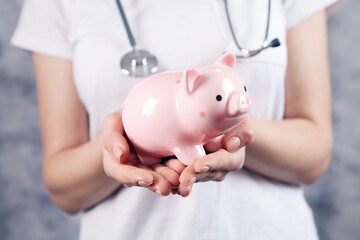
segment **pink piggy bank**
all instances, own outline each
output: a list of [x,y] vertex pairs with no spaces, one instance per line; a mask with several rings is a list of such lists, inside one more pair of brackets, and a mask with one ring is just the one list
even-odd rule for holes
[[143,164],[149,165],[159,162],[162,157],[175,155],[183,164],[188,165],[197,159],[206,155],[203,145],[218,140],[228,131],[239,124],[246,116],[252,104],[250,97],[246,92],[246,88],[241,78],[234,70],[236,58],[232,53],[227,53],[218,59],[215,64],[199,71],[190,67],[182,72],[166,72],[150,76],[134,87],[127,97],[123,107],[123,123],[125,131],[140,159]]

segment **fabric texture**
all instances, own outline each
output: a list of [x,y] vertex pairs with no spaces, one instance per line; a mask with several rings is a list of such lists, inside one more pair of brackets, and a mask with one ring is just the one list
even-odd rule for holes
[[40,0],[29,1],[25,1],[16,30],[12,38],[12,44],[21,48],[28,50],[66,59],[71,59],[72,55],[72,47],[68,38],[68,29],[67,22],[68,20],[63,11],[63,7],[61,6],[60,1],[48,1],[45,3]]
[[[196,183],[189,198],[175,196],[160,197],[146,189],[133,187],[121,189],[115,194],[96,206],[83,213],[80,239],[278,239],[318,239],[312,213],[305,200],[300,186],[281,183],[242,169],[241,171],[230,173],[223,182]],[[27,0],[25,4],[16,30],[11,43],[21,48],[31,51],[71,60],[73,64],[74,80],[79,95],[89,115],[90,133],[91,139],[100,132],[102,122],[106,115],[121,108],[127,94],[141,79],[126,76],[121,73],[119,66],[120,57],[131,50],[125,30],[114,0],[63,0],[55,1]],[[182,70],[189,66],[200,69],[210,65],[225,51],[238,52],[231,35],[226,20],[223,1],[213,0],[183,0],[179,1],[167,0],[139,1],[123,0],[122,2],[139,48],[148,50],[157,56],[159,63],[159,71]],[[321,9],[333,3],[335,0],[302,1],[297,0],[272,0],[269,40],[278,37],[282,45],[274,49],[269,49],[253,58],[237,60],[236,71],[242,76],[254,103],[251,114],[269,120],[282,120],[284,112],[284,80],[287,63],[286,31]],[[236,36],[241,46],[251,49],[260,47],[265,33],[267,6],[263,1],[234,0],[229,2],[230,15]]]
[[307,0],[283,0],[286,17],[287,21],[286,22],[286,28],[289,29],[293,27],[316,12],[326,8],[338,1],[336,0],[321,0],[317,1]]

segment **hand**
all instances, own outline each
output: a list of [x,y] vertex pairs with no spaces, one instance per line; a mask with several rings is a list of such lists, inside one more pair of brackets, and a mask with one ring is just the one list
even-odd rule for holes
[[247,112],[247,117],[237,126],[233,129],[224,135],[223,140],[223,147],[229,152],[235,152],[239,150],[241,148],[250,144],[254,142],[255,138],[255,134],[254,127],[251,114]]
[[231,171],[235,171],[240,170],[243,166],[245,158],[245,147],[244,147],[233,153],[229,152],[224,149],[221,149],[213,153],[207,155],[195,161],[184,169],[180,176],[180,184],[178,188],[178,194],[185,197],[191,194],[192,185],[196,182],[213,181],[223,181],[228,173]]
[[223,148],[211,150],[218,150],[195,161],[184,169],[180,176],[180,184],[178,188],[178,193],[182,196],[188,196],[191,192],[192,186],[195,182],[208,181],[223,181],[228,173],[228,172],[240,170],[243,167],[245,159],[245,146],[252,143],[255,138],[251,116],[250,113],[240,124],[225,135],[222,142]]
[[103,151],[103,164],[104,170],[107,175],[126,187],[135,186],[145,187],[152,191],[153,191],[162,196],[165,196],[169,194],[173,188],[176,188],[179,184],[179,176],[182,171],[184,166],[176,160],[171,160],[167,161],[167,166],[160,163],[150,166],[146,166],[141,163],[134,152],[130,151],[130,147],[124,135],[121,111],[119,111],[107,116],[102,125]]

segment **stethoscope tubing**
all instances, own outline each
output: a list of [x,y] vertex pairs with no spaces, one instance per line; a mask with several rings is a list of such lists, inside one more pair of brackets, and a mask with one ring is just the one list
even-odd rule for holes
[[[136,42],[131,30],[130,26],[120,0],[115,0],[124,25],[130,44],[132,48],[132,51],[126,54],[121,58],[120,65],[123,72],[127,75],[138,77],[144,77],[152,73],[156,72],[158,68],[157,61],[156,57],[148,52],[144,50],[140,50],[136,49]],[[258,54],[264,50],[271,47],[276,47],[280,46],[280,41],[276,38],[268,42],[268,36],[270,23],[271,9],[271,0],[268,0],[267,22],[265,32],[264,39],[261,47],[257,49],[253,50],[246,49],[241,47],[236,37],[232,24],[230,17],[227,0],[224,0],[226,16],[229,28],[234,42],[236,46],[240,52],[235,56],[238,58],[249,58],[254,56]]]
[[123,21],[124,26],[126,30],[128,38],[130,43],[133,48],[134,50],[136,46],[136,42],[131,30],[126,16],[124,10],[120,1],[121,0],[116,0],[117,5],[122,19]]
[[237,58],[249,58],[254,56],[258,54],[264,50],[271,47],[276,47],[280,46],[280,42],[277,38],[273,39],[269,44],[268,39],[269,28],[270,24],[271,8],[271,0],[268,0],[267,21],[266,27],[265,30],[264,39],[260,48],[253,50],[246,49],[241,47],[236,37],[232,24],[229,11],[228,4],[227,0],[224,0],[225,11],[226,13],[226,17],[231,34],[234,42],[237,48],[238,48],[240,52],[241,53],[236,55]]

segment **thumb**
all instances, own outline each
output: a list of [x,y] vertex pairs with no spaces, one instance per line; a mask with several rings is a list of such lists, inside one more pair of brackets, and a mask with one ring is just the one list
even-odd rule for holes
[[110,153],[110,155],[120,163],[124,163],[127,159],[129,155],[129,146],[124,136],[124,131],[123,127],[122,120],[121,110],[107,116],[103,122],[102,129],[102,133],[103,147],[106,151]]
[[248,116],[237,126],[227,133],[225,135],[223,139],[223,146],[227,151],[231,152],[235,152],[241,148],[250,144],[254,141],[255,137],[255,133],[252,118],[250,114],[248,112]]

